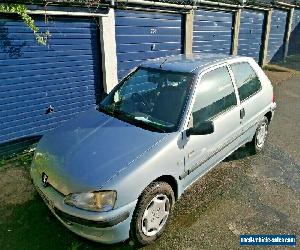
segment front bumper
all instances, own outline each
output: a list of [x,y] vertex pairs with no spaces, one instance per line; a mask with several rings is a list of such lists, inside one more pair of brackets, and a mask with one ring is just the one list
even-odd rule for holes
[[96,212],[83,210],[78,208],[66,205],[63,201],[65,196],[57,191],[51,186],[44,187],[42,184],[42,179],[40,174],[33,167],[31,170],[31,177],[34,185],[46,204],[54,215],[71,231],[85,238],[102,243],[110,244],[124,241],[129,238],[129,234],[131,218],[137,202],[137,200],[130,203],[122,207],[106,212]]

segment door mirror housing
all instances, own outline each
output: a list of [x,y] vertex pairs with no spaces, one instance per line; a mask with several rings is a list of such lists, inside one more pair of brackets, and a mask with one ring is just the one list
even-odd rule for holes
[[189,137],[191,135],[203,135],[212,134],[214,131],[214,125],[212,121],[204,121],[206,122],[201,122],[198,126],[189,128],[186,132],[187,137]]

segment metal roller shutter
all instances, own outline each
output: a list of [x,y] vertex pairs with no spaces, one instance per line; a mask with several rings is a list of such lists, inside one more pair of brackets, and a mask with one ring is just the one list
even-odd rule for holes
[[196,10],[194,15],[193,46],[193,52],[219,53],[227,54],[231,53],[232,42],[233,36],[233,26],[234,16],[233,12],[229,12],[212,10]]
[[279,61],[283,59],[284,53],[284,41],[286,29],[287,15],[288,15],[287,11],[282,10],[274,9],[272,13],[271,26],[268,49],[268,61]]
[[289,42],[289,55],[297,54],[300,53],[300,9],[295,9],[294,12],[292,20],[292,30]]
[[261,11],[247,10],[242,10],[240,24],[240,28],[238,48],[238,54],[244,56],[248,56],[254,58],[259,63],[262,44],[263,34],[265,13]]
[[180,54],[183,50],[183,43],[182,14],[170,14],[154,12],[149,12],[122,10],[116,10],[116,40],[117,48],[118,70],[118,78],[121,79],[128,73],[128,71],[135,67],[145,60],[166,56]]
[[[78,113],[92,107],[96,102],[96,97],[100,89],[100,67],[99,30],[95,22],[91,19],[65,18],[51,18],[47,24],[41,20],[36,20],[36,25],[43,31],[47,25],[51,36],[47,47],[38,45],[32,32],[19,20],[8,18],[0,18],[0,25],[0,101],[0,143],[23,137],[35,135],[41,135],[45,132],[60,125],[64,121],[74,117]],[[55,110],[48,113],[50,105]]]

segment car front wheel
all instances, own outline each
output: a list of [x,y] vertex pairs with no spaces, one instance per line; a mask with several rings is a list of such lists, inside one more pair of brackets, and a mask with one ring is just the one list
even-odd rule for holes
[[174,193],[170,185],[164,182],[158,181],[150,184],[144,191],[140,197],[138,203],[134,212],[131,224],[131,239],[138,245],[146,245],[151,243],[157,239],[163,232],[170,217],[171,209],[175,201]]

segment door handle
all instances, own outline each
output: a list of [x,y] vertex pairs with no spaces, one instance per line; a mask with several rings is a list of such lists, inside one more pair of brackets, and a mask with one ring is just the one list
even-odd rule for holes
[[245,110],[243,107],[240,111],[240,119],[243,119],[245,116]]

